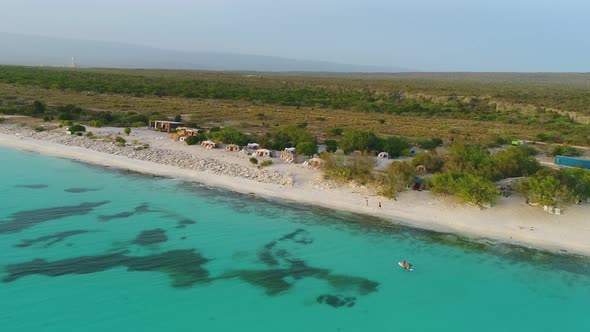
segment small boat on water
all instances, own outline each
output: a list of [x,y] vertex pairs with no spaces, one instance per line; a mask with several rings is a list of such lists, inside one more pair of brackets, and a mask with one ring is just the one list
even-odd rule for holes
[[398,262],[398,265],[404,269],[409,271],[412,272],[413,270],[413,268],[409,268],[409,265],[403,266],[405,265],[401,262]]

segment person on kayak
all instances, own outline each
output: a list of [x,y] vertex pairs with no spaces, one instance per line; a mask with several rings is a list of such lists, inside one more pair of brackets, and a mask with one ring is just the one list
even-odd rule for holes
[[412,264],[408,264],[408,265],[407,269],[410,270],[412,269]]
[[406,268],[406,260],[403,260],[402,265],[402,267]]

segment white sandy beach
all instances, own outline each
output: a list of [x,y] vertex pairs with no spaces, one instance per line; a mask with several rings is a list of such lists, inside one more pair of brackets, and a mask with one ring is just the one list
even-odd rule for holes
[[[502,199],[490,209],[482,210],[474,206],[458,203],[450,198],[435,197],[428,192],[407,192],[400,194],[396,202],[374,195],[366,188],[330,183],[323,180],[320,171],[301,165],[284,164],[274,157],[272,166],[262,171],[249,164],[247,156],[220,150],[208,150],[198,146],[189,146],[183,143],[168,140],[165,134],[153,132],[143,129],[133,129],[128,141],[135,140],[139,143],[148,143],[151,148],[137,152],[118,147],[111,143],[95,141],[85,138],[65,135],[61,129],[50,132],[36,133],[28,128],[2,124],[0,128],[0,146],[37,152],[49,155],[144,173],[184,179],[243,193],[251,193],[270,199],[281,199],[324,207],[340,211],[346,211],[379,217],[391,222],[431,230],[455,233],[472,237],[492,239],[559,252],[566,252],[590,256],[590,204],[568,207],[563,215],[554,215],[546,213],[541,209],[524,204],[524,200],[516,195]],[[200,163],[200,167],[178,167],[173,164],[141,160],[141,153],[153,149],[189,155]],[[121,132],[121,128],[91,128],[95,135],[99,136]],[[97,151],[89,146],[99,146],[105,151]],[[232,176],[232,168],[240,171]],[[267,176],[274,180],[265,182]],[[215,167],[208,167],[212,160]]]

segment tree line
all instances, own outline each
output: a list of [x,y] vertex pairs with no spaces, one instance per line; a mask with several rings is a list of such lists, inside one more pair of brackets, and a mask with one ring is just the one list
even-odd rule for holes
[[[581,113],[590,104],[590,93],[582,89],[567,90],[567,101],[560,92],[564,85],[552,85],[548,87],[532,84],[525,86],[508,84],[513,89],[506,89],[501,85],[487,85],[487,90],[478,85],[469,98],[458,98],[451,87],[458,85],[463,89],[467,89],[464,81],[401,80],[397,81],[328,79],[276,77],[262,77],[258,79],[247,79],[235,74],[206,74],[181,76],[149,74],[149,71],[117,71],[50,69],[44,68],[0,66],[0,82],[11,84],[30,85],[51,89],[113,94],[124,94],[136,96],[171,96],[205,99],[243,100],[258,104],[280,105],[300,107],[343,109],[351,111],[457,119],[500,122],[510,124],[537,125],[546,128],[547,132],[536,137],[539,141],[590,145],[590,126],[576,123],[567,117],[547,110],[545,104]],[[535,112],[502,111],[494,104],[484,100],[480,95],[493,95],[516,102],[537,105]],[[448,93],[447,99],[407,99],[403,93],[409,90]],[[571,100],[578,101],[572,108],[561,107]],[[546,98],[558,99],[560,104],[550,103]]]

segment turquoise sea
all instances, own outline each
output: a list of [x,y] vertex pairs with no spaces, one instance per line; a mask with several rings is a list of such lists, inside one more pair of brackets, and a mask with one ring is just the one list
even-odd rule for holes
[[[590,331],[590,262],[587,258],[554,255],[539,251],[483,240],[474,242],[455,236],[391,225],[380,220],[280,202],[273,202],[172,179],[141,175],[20,151],[0,149],[0,331]],[[414,264],[414,273],[402,269],[396,263],[406,258]]]

